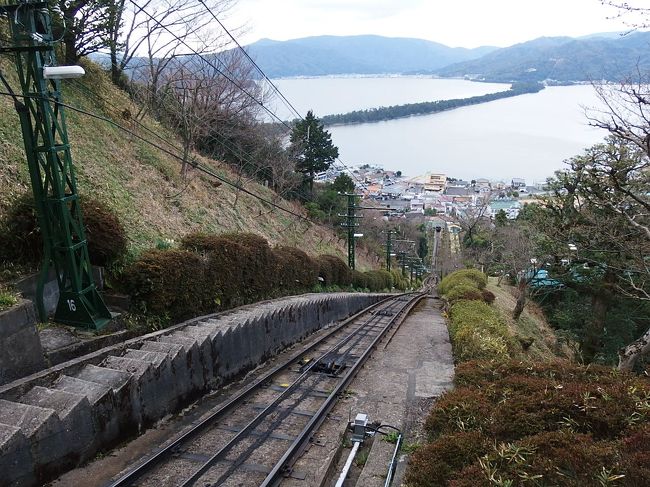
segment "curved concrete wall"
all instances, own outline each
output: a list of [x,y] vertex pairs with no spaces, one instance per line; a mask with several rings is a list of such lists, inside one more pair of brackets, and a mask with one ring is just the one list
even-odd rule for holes
[[0,388],[0,470],[4,472],[0,485],[36,485],[94,456],[97,451],[107,449],[124,438],[128,431],[138,431],[185,404],[207,390],[216,387],[253,368],[269,357],[326,325],[355,313],[388,296],[383,294],[335,293],[304,295],[270,301],[192,320],[162,331],[139,337],[32,375]]

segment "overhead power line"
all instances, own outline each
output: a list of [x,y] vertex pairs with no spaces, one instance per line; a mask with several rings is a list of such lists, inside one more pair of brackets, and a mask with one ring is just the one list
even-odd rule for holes
[[157,19],[146,11],[145,11],[143,7],[133,0],[129,0],[137,9],[143,13],[152,21],[167,32],[179,42],[189,49],[193,53],[214,69],[254,101],[270,115],[289,130],[293,129],[264,104],[236,81],[217,66],[202,54],[192,47],[184,40],[177,35],[171,30]]
[[[302,115],[287,98],[282,92],[272,81],[261,68],[252,58],[231,33],[218,18],[214,12],[207,5],[204,0],[199,0],[199,1],[230,38],[238,47],[239,49],[267,82],[271,85],[273,89],[300,120],[305,120]],[[365,185],[356,175],[339,157],[337,160],[342,167],[361,185]]]
[[[195,161],[188,163],[193,167],[202,172],[218,180],[275,208],[302,220],[314,224],[310,219],[289,209],[283,207],[266,198],[256,194],[242,186],[237,184],[218,174],[211,168]],[[182,162],[187,162],[183,157],[150,140],[108,118],[66,103],[61,102],[51,99],[56,104],[81,114],[106,122],[161,151],[166,154]],[[14,98],[15,95],[9,92],[0,91],[0,95],[7,96]],[[37,96],[31,96],[31,98],[40,98]],[[20,95],[21,99],[25,96]]]
[[251,63],[265,80],[271,85],[274,90],[298,118],[304,119],[304,118],[279,89],[245,50],[231,33],[218,18],[205,2],[204,0],[199,0],[199,1],[226,33],[244,55]]

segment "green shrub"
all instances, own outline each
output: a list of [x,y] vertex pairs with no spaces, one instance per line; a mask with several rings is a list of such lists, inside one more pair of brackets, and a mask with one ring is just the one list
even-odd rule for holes
[[[543,433],[528,438],[520,442],[493,445],[490,452],[468,467],[454,474],[449,484],[455,487],[469,487],[497,485],[547,485],[573,487],[612,485],[625,485],[611,479],[621,472],[617,459],[616,446],[610,443],[596,442],[588,435],[564,432]],[[642,485],[631,479],[633,483],[626,485]],[[521,479],[531,479],[524,484]],[[610,477],[610,481],[606,481],[604,477]]]
[[132,297],[133,303],[138,311],[179,320],[203,314],[207,291],[205,258],[195,253],[183,250],[152,250],[145,253],[123,272],[123,281],[126,289]]
[[299,249],[288,247],[270,248],[265,238],[252,234],[221,234],[192,233],[184,237],[180,243],[180,249],[159,250],[147,252],[125,270],[123,279],[126,289],[131,295],[137,310],[177,320],[231,308],[268,298],[313,289],[324,266],[329,285],[346,286],[351,283],[352,275],[341,260],[332,256],[322,256],[315,260]]
[[374,292],[378,292],[386,289],[390,289],[393,283],[391,274],[384,270],[380,270],[376,271],[369,271],[365,273],[365,275],[367,282],[367,287],[370,291]]
[[15,292],[5,288],[0,284],[0,311],[5,310],[13,306],[18,303],[18,294]]
[[483,273],[475,269],[461,269],[463,270],[456,271],[444,277],[438,287],[439,293],[443,295],[449,292],[454,287],[464,281],[468,281],[473,282],[478,289],[484,289],[487,284],[487,276]]
[[128,243],[125,230],[115,213],[101,202],[90,198],[82,198],[81,205],[86,236],[88,244],[88,250],[91,263],[100,266],[108,266],[114,263],[126,254]]
[[486,289],[484,289],[480,292],[482,293],[482,297],[485,302],[490,305],[493,304],[496,298],[495,294],[490,291]]
[[352,270],[352,284],[354,288],[359,289],[368,289],[369,285],[369,282],[366,274],[357,270]]
[[462,361],[476,359],[486,359],[503,360],[510,358],[509,351],[508,342],[506,338],[497,334],[487,333],[483,330],[474,329],[466,327],[458,330],[454,335],[453,340],[454,356],[457,361]]
[[276,285],[283,289],[290,290],[304,290],[313,288],[318,282],[318,263],[304,252],[298,249],[290,247],[278,247],[272,251],[276,261]]
[[405,290],[409,287],[408,279],[405,279],[399,269],[391,269],[392,280],[393,286],[398,290]]
[[278,265],[272,250],[269,245],[266,239],[258,235],[250,233],[230,233],[228,234],[221,234],[220,237],[242,246],[244,251],[238,260],[241,268],[243,280],[243,284],[242,290],[246,292],[248,300],[252,301],[268,297],[275,288],[279,287],[274,275]]
[[326,286],[340,286],[344,287],[352,284],[352,274],[346,263],[336,256],[328,255],[320,255],[317,259],[319,266],[319,276],[324,280],[323,284]]
[[501,320],[498,311],[482,301],[458,301],[449,309],[450,327],[450,331],[453,335],[458,329],[466,327],[492,331],[499,333],[507,333],[507,327]]
[[407,475],[411,486],[540,485],[582,486],[587,485],[648,485],[650,478],[650,432],[649,419],[650,383],[647,378],[622,373],[603,367],[587,367],[566,363],[544,363],[473,361],[458,365],[456,377],[457,388],[439,398],[426,420],[425,427],[431,443],[420,448],[412,457]]
[[474,300],[483,301],[483,297],[482,293],[474,283],[470,281],[465,282],[463,281],[450,289],[444,296],[447,301],[452,304],[460,300]]
[[[0,225],[0,257],[16,262],[32,264],[39,264],[43,258],[43,241],[33,197],[31,193],[25,193],[14,201]],[[81,208],[90,260],[92,264],[100,266],[108,266],[119,260],[126,252],[128,243],[125,230],[116,215],[106,206],[102,202],[89,198],[81,198]]]
[[[477,300],[461,300],[454,302],[449,310],[449,317],[448,326],[450,337],[454,350],[454,357],[459,362],[476,359],[490,359],[501,360],[509,358],[509,352],[514,349],[514,341],[507,327],[500,318],[498,311],[483,301],[480,291],[474,291],[478,293]],[[459,286],[453,289],[461,290],[468,294],[472,293],[471,289]]]
[[489,439],[477,431],[460,432],[441,436],[438,440],[420,448],[409,457],[409,466],[406,476],[406,484],[424,487],[442,487],[447,485],[447,481],[454,473],[475,462],[477,458],[488,452],[490,445]]

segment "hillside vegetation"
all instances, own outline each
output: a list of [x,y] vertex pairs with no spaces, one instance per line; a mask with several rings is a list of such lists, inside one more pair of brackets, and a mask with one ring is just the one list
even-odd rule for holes
[[467,269],[447,275],[438,288],[448,308],[449,330],[457,364],[454,390],[442,396],[429,413],[425,425],[428,441],[411,456],[405,484],[411,487],[464,486],[627,486],[648,485],[650,478],[647,462],[650,451],[650,430],[647,425],[650,384],[646,378],[620,372],[607,367],[577,365],[570,360],[567,348],[559,343],[539,310],[530,304],[517,320],[511,318],[516,303],[511,286],[498,286],[477,270]]
[[[66,113],[70,140],[81,197],[91,197],[104,203],[117,214],[126,229],[131,259],[146,249],[155,247],[161,241],[178,241],[187,234],[199,231],[211,233],[236,232],[253,232],[267,239],[271,245],[297,246],[311,255],[326,253],[344,256],[344,242],[329,229],[299,219],[197,171],[190,169],[186,179],[181,177],[179,161],[110,123],[68,109]],[[106,73],[93,63],[83,62],[87,75],[78,81],[63,82],[64,102],[115,121],[141,136],[175,152],[173,148],[182,146],[170,131],[148,116],[142,118],[143,129],[132,120],[139,109],[126,93],[114,87]],[[31,189],[18,119],[11,98],[3,96],[0,101],[0,215],[5,215],[13,201]],[[300,204],[284,200],[271,190],[245,177],[239,178],[226,164],[197,156],[200,162],[210,167],[221,177],[237,182],[249,190],[299,214],[304,214]],[[17,84],[12,63],[2,57],[0,67],[17,90]],[[358,260],[362,268],[372,267],[368,257],[359,251]]]

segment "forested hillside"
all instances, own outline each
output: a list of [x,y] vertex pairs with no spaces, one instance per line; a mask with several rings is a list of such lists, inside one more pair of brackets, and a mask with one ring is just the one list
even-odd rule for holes
[[268,75],[273,77],[312,76],[351,74],[405,73],[423,70],[433,70],[454,63],[477,58],[495,49],[487,46],[471,49],[449,47],[442,44],[420,39],[398,38],[366,35],[362,36],[323,36],[281,41],[264,39],[247,46],[248,50]]
[[563,83],[606,80],[616,82],[637,73],[637,69],[646,70],[650,67],[650,58],[647,54],[647,48],[650,41],[650,32],[636,32],[628,35],[620,35],[612,38],[596,37],[577,39],[566,37],[557,37],[541,38],[494,51],[478,59],[451,65],[435,71],[439,76],[469,76],[475,79],[487,80],[497,82],[554,80]]

